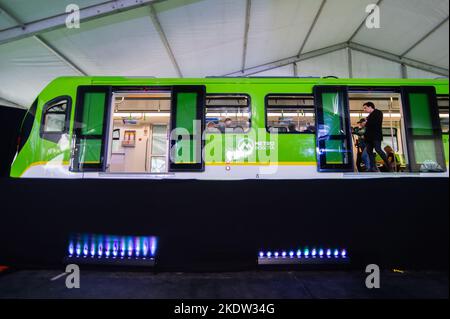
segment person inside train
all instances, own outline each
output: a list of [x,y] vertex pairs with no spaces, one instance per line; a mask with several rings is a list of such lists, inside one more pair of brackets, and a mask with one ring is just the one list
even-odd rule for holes
[[383,115],[382,111],[378,110],[375,106],[373,102],[367,102],[363,104],[364,112],[369,113],[369,115],[366,120],[365,131],[364,137],[366,144],[366,148],[369,158],[369,165],[368,172],[379,172],[375,162],[375,158],[374,151],[382,158],[385,166],[386,171],[391,172],[390,166],[385,153],[381,147],[381,143],[383,139],[382,127],[383,121]]
[[233,122],[231,118],[227,118],[223,121],[223,125],[220,125],[219,129],[223,132],[222,133],[228,132],[233,132],[234,127],[233,126]]
[[216,126],[214,122],[211,121],[207,123],[206,130],[209,133],[220,133],[220,131]]
[[[355,146],[357,150],[357,154],[356,165],[359,172],[361,172],[366,170],[370,167],[368,152],[367,154],[366,148],[366,144],[364,138],[365,133],[366,129],[365,127],[366,125],[366,118],[362,118],[357,122],[358,126],[354,128],[353,129],[353,133],[356,137]],[[364,168],[362,165],[364,162]]]
[[388,145],[384,147],[384,151],[386,152],[388,161],[390,166],[391,171],[399,171],[400,166],[399,162],[398,164],[395,157],[395,153],[391,146]]
[[295,123],[291,122],[290,124],[289,122],[288,128],[288,132],[291,133],[299,133],[299,130],[298,132],[297,127]]
[[306,129],[301,132],[303,133],[315,133],[315,126],[310,123],[307,123],[306,128]]

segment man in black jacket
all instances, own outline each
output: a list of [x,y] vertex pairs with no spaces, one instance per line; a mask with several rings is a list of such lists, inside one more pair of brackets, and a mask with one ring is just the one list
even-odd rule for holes
[[390,166],[385,153],[381,147],[381,143],[383,139],[382,127],[383,119],[383,114],[380,110],[376,109],[374,103],[368,102],[363,105],[365,112],[369,113],[366,123],[366,130],[365,135],[366,149],[369,156],[370,162],[370,166],[368,171],[374,172],[378,172],[375,161],[374,150],[378,153],[383,160],[385,164],[387,170],[390,171]]

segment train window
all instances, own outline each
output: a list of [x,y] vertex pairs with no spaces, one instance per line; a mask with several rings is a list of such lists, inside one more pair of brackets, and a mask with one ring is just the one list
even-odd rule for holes
[[217,134],[226,133],[245,133],[249,131],[251,127],[250,97],[248,95],[238,94],[226,94],[222,95],[218,94],[212,94],[206,96],[206,132],[210,134],[219,133]]
[[313,96],[307,95],[268,95],[266,98],[266,128],[268,132],[276,134],[293,134],[304,133],[315,134],[315,117],[314,100]]
[[62,134],[67,133],[69,124],[68,120],[70,101],[70,99],[66,97],[61,97],[63,98],[58,98],[51,101],[44,106],[43,111],[41,127],[41,137],[47,140],[57,143],[60,139]]

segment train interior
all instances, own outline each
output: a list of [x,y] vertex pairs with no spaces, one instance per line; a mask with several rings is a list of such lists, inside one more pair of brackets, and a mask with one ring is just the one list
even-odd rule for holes
[[[358,130],[362,128],[364,124],[360,124],[361,120],[367,118],[369,114],[363,112],[363,104],[370,101],[374,103],[377,109],[383,112],[383,139],[381,147],[387,155],[394,154],[390,157],[393,161],[391,168],[393,172],[402,172],[407,171],[408,162],[404,126],[404,120],[402,110],[401,96],[399,93],[381,92],[372,92],[368,93],[362,92],[349,92],[349,102],[351,125],[354,134],[352,134],[354,158],[354,163],[355,171],[362,172],[367,171],[362,156],[362,150],[359,146],[359,139]],[[386,169],[380,156],[376,153],[375,157],[376,165],[380,171],[385,171]]]
[[166,173],[168,170],[168,138],[170,122],[171,96],[171,92],[160,91],[158,92],[134,93],[127,93],[123,92],[114,94],[113,98],[114,108],[111,125],[108,164],[108,172],[113,173]]
[[269,132],[288,133],[294,133],[298,132],[315,134],[315,119],[314,100],[312,96],[308,95],[292,95],[294,96],[286,95],[270,95],[267,100],[267,129]]
[[[171,110],[171,93],[167,91],[156,91],[143,93],[125,92],[115,93],[113,98],[114,108],[111,124],[108,163],[108,173],[150,173],[159,174],[168,172],[169,133]],[[358,142],[359,137],[357,131],[361,128],[360,121],[368,116],[363,110],[363,104],[369,101],[373,102],[377,108],[384,113],[382,147],[387,154],[392,153],[390,157],[393,161],[390,169],[395,172],[408,172],[408,156],[402,105],[401,94],[394,92],[370,92],[350,91],[349,96],[349,103],[353,145],[355,172],[365,172],[366,168]],[[270,95],[267,100],[267,130],[281,133],[296,132],[315,133],[315,120],[314,101],[312,96],[306,96]],[[220,133],[226,119],[232,119],[232,133],[245,133],[250,128],[250,106],[248,97],[236,95],[231,96],[211,95],[206,99],[206,133]],[[448,107],[449,102],[448,97],[440,97],[438,101],[442,131],[447,137],[444,141],[444,147],[448,161],[448,122],[449,118]],[[381,172],[385,170],[381,157],[375,154],[376,164]]]

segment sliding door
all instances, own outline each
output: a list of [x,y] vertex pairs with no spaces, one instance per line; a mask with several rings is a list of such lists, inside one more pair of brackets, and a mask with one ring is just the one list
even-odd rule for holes
[[92,171],[104,171],[106,159],[107,139],[107,127],[109,112],[109,107],[111,100],[111,87],[99,86],[81,86],[78,90],[74,133],[73,137],[74,145],[71,162],[71,170],[75,172]]

